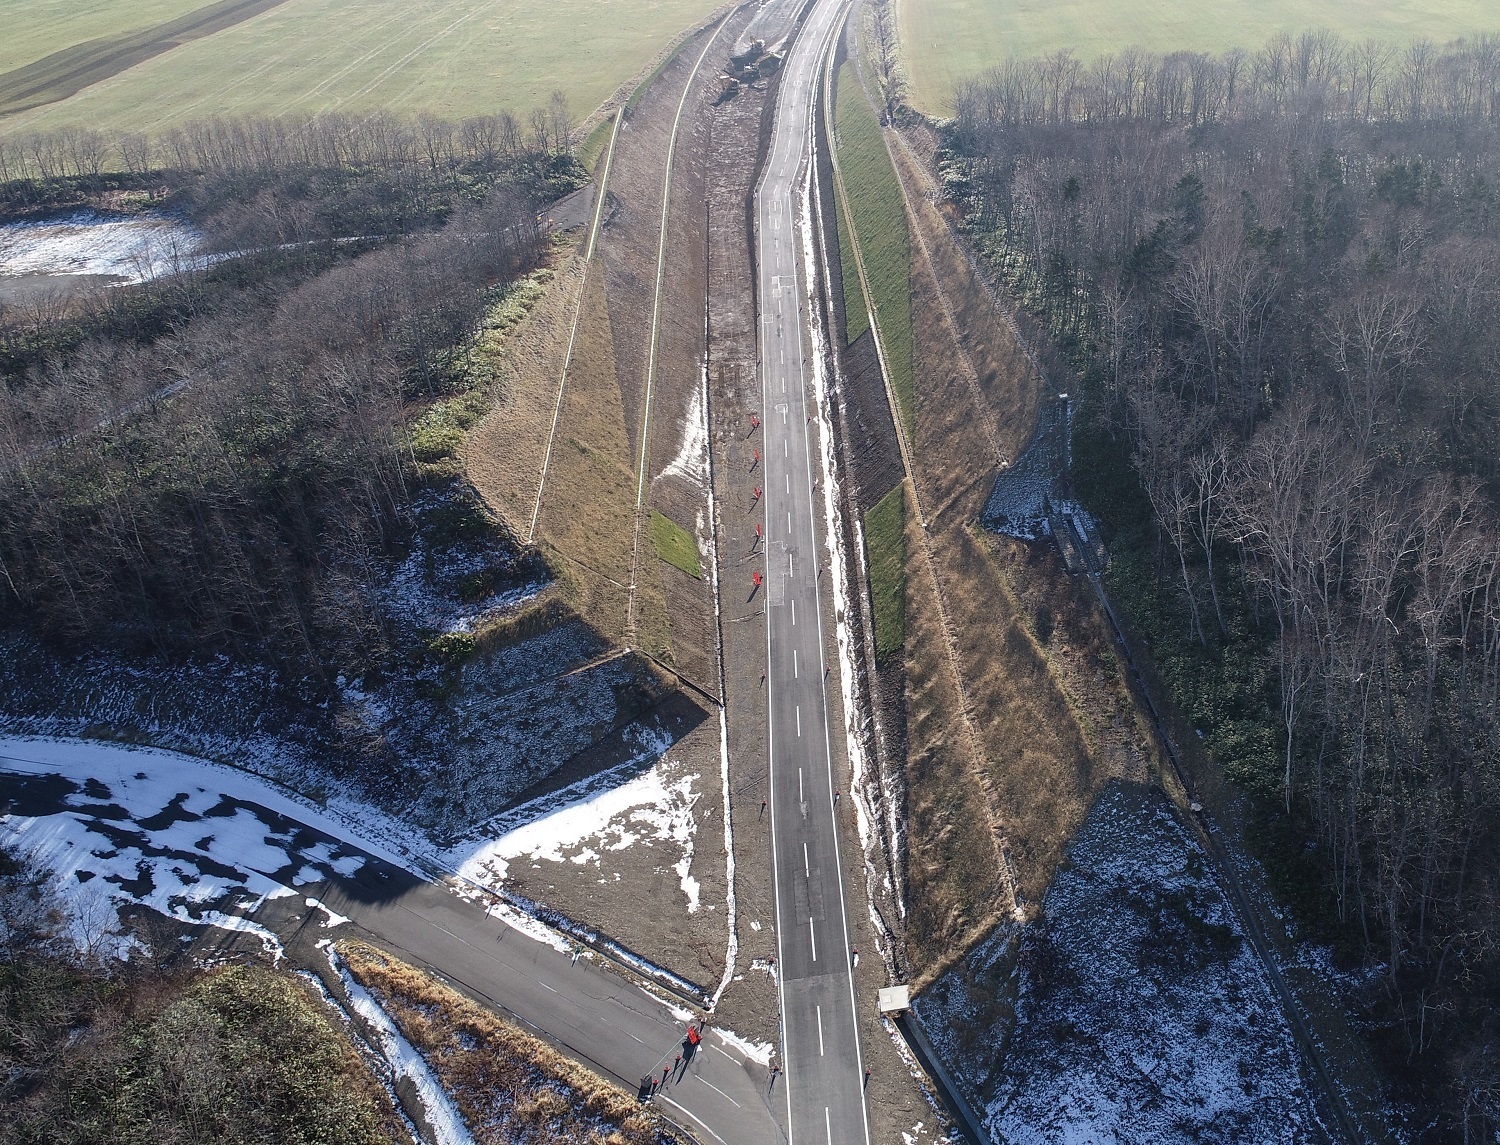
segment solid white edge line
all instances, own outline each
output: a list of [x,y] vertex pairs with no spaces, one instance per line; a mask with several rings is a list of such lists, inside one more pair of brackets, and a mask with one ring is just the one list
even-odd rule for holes
[[[821,607],[818,612],[820,666],[825,666],[825,672],[820,675],[820,688],[822,692],[825,712],[825,732],[830,763],[829,781],[832,788],[831,722],[827,710],[827,670],[824,661],[825,639],[821,623]],[[841,849],[838,844],[837,819],[830,801],[830,817],[834,819],[835,860],[845,943],[849,947],[848,917],[845,896]],[[850,1013],[857,1072],[862,1074],[863,1067],[858,1025],[858,1012],[852,967],[848,973]],[[816,163],[807,162],[806,182],[809,214],[807,225],[811,228],[816,180]],[[868,1109],[863,1085],[859,1089],[862,1125],[866,1144],[870,1143]],[[826,47],[831,49],[834,37],[846,26],[849,9],[846,7],[842,17],[834,21],[835,28]],[[806,145],[811,159],[814,126],[810,104]],[[826,50],[820,66],[826,71],[831,63],[833,52]],[[809,485],[808,496],[809,511],[817,521]],[[804,269],[809,276],[816,269],[815,265]],[[815,598],[819,590],[818,581],[814,579]],[[818,413],[821,430],[823,418],[821,408]],[[809,442],[808,467],[811,472],[811,459]],[[811,257],[810,242],[804,254]]]

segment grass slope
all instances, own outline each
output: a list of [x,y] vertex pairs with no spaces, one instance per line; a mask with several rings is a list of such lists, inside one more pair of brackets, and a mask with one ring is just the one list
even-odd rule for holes
[[[542,5],[521,0],[435,0],[415,6],[394,0],[294,0],[213,35],[183,45],[102,80],[67,100],[0,120],[0,130],[48,129],[79,122],[101,129],[156,129],[211,115],[300,115],[334,110],[355,113],[382,107],[459,117],[510,108],[523,122],[531,109],[545,106],[552,91],[562,89],[579,119],[660,53],[675,35],[712,11],[716,0],[660,0],[638,5],[602,4],[595,0],[556,0]],[[56,24],[48,29],[54,51],[82,41],[68,26],[73,11],[87,8],[91,0],[52,1]]]
[[866,513],[864,526],[874,617],[875,637],[877,656],[882,659],[900,649],[905,641],[905,595],[906,573],[905,512],[905,486],[903,482],[897,485]]
[[932,115],[948,114],[954,87],[1010,55],[1022,56],[1068,49],[1085,60],[1132,45],[1162,52],[1181,50],[1219,51],[1238,46],[1254,50],[1277,32],[1327,27],[1356,42],[1372,37],[1399,43],[1424,37],[1442,41],[1478,32],[1500,30],[1500,7],[1480,0],[1036,0],[1034,0],[897,0],[902,54],[910,85],[909,102]]
[[686,529],[653,508],[651,514],[651,535],[658,557],[692,577],[701,579],[702,571],[699,551],[696,540]]
[[[842,175],[886,353],[888,367],[908,439],[914,433],[916,412],[913,374],[910,277],[910,239],[901,189],[882,138],[879,123],[861,88],[854,67],[847,62],[840,67],[836,92],[836,138]],[[850,307],[847,283],[851,272],[846,270],[846,309]],[[850,338],[856,335],[851,318]]]
[[851,345],[870,329],[867,303],[860,285],[857,265],[854,259],[852,242],[841,200],[836,205],[837,231],[841,265],[841,281],[845,311],[846,342]]

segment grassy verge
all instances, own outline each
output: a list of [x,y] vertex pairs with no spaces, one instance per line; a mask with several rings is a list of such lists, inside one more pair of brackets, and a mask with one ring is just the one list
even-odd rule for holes
[[868,307],[860,281],[847,219],[841,201],[836,201],[836,217],[841,269],[841,282],[845,313],[845,334],[846,344],[852,344],[870,329]]
[[598,178],[601,173],[596,168],[606,149],[615,121],[615,113],[608,116],[597,124],[579,147],[578,152],[578,161]]
[[410,453],[425,478],[456,477],[461,470],[460,455],[468,435],[490,410],[497,383],[504,377],[509,336],[546,294],[556,273],[550,264],[537,269],[494,292],[471,343],[455,354],[448,368],[450,397],[433,403],[411,422],[408,432]]
[[372,947],[356,942],[343,942],[337,947],[355,978],[372,991],[410,1042],[420,1051],[457,1104],[479,1145],[498,1145],[518,1140],[570,1142],[579,1145],[652,1145],[680,1140],[655,1111],[639,1104],[634,1097],[438,981]]
[[702,573],[700,555],[695,536],[657,510],[651,509],[651,536],[658,556],[664,561],[692,577],[701,579]]
[[902,648],[905,641],[906,540],[905,482],[894,488],[866,513],[864,527],[873,609],[877,657],[882,659]]
[[[863,259],[893,386],[908,440],[914,434],[916,409],[914,382],[910,274],[911,244],[901,188],[883,140],[880,125],[861,88],[855,69],[847,62],[840,67],[836,90],[836,144],[853,227]],[[846,311],[851,307],[846,285]],[[851,273],[846,263],[845,282]]]

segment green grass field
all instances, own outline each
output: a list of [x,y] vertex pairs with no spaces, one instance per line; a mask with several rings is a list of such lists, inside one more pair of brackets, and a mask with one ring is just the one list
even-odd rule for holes
[[696,540],[692,534],[666,516],[653,509],[651,513],[651,533],[654,546],[660,558],[690,576],[701,579],[702,573],[700,554]]
[[0,41],[0,72],[9,71],[61,50],[95,39],[116,37],[173,20],[201,6],[207,0],[0,0],[0,26],[6,30]]
[[[846,62],[839,70],[835,101],[837,146],[842,175],[887,358],[891,379],[909,440],[915,429],[915,397],[912,358],[913,348],[910,286],[910,239],[901,188],[882,139],[878,119],[862,91],[853,65]],[[864,328],[856,319],[860,305],[857,277],[851,256],[844,269],[846,310],[852,310],[847,322],[851,339]],[[852,277],[855,291],[848,289]],[[849,240],[841,236],[841,246]]]
[[909,102],[929,114],[948,114],[954,86],[1010,55],[1024,56],[1069,48],[1085,60],[1132,45],[1157,51],[1190,50],[1220,51],[1235,46],[1256,49],[1277,32],[1325,27],[1355,41],[1373,37],[1398,43],[1424,37],[1440,42],[1477,32],[1500,31],[1500,5],[1479,0],[897,0],[902,54],[910,85]]
[[[575,118],[580,120],[660,53],[677,35],[713,11],[716,0],[548,0],[287,0],[222,31],[181,45],[96,82],[70,98],[0,119],[0,132],[27,131],[80,123],[103,129],[155,130],[209,115],[306,115],[324,111],[360,112],[382,107],[410,114],[424,109],[450,118],[509,109],[523,118],[558,89],[565,91]],[[197,6],[168,0],[47,0],[21,22],[30,48],[7,42],[5,50],[15,66],[86,39],[120,35],[170,20]],[[0,13],[29,9],[21,0],[0,0]]]
[[882,659],[902,648],[905,638],[905,608],[906,558],[904,484],[898,484],[866,513],[864,526],[874,617],[876,656]]

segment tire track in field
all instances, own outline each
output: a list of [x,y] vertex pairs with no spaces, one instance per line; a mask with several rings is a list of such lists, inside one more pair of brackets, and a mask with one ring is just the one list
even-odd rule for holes
[[496,0],[482,0],[478,5],[413,48],[362,88],[334,102],[332,108],[336,109],[346,103],[368,94],[413,60],[422,54],[435,43],[451,34],[455,29],[472,20],[483,12],[494,7]]

